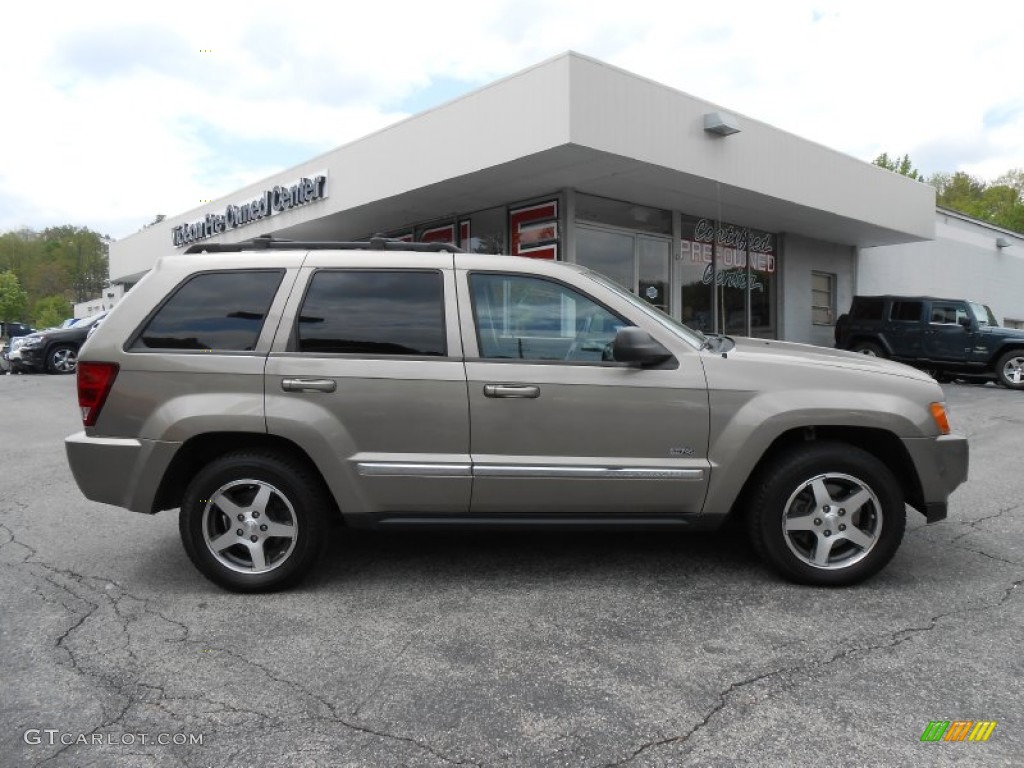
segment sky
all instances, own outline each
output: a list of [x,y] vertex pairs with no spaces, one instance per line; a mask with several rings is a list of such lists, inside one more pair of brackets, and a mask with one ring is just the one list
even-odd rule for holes
[[0,231],[73,224],[121,239],[161,215],[175,215],[571,49],[869,162],[883,152],[909,156],[921,173],[964,171],[987,181],[1024,164],[1024,77],[1022,71],[1024,1],[978,0],[973,3],[855,0],[664,1],[548,0],[403,1],[217,0],[160,3],[54,2],[19,3],[5,10],[5,32],[0,50]]

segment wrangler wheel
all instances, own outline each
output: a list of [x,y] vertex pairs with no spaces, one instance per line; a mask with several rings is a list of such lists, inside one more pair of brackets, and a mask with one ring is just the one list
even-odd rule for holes
[[1024,389],[1024,350],[1012,350],[1001,356],[997,363],[996,370],[998,381],[1006,387],[1014,389]]

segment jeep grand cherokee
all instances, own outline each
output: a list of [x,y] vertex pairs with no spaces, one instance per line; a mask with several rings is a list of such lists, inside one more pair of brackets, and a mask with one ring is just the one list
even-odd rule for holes
[[308,571],[324,549],[326,526],[337,517],[352,527],[628,527],[652,529],[710,529],[734,515],[742,520],[757,550],[780,574],[799,582],[827,585],[853,584],[877,572],[892,558],[903,536],[907,503],[932,522],[946,517],[948,496],[968,475],[968,442],[950,433],[942,391],[932,378],[905,365],[853,353],[775,341],[701,335],[596,273],[565,263],[466,253],[447,245],[407,244],[375,239],[368,243],[302,243],[261,240],[246,244],[194,246],[208,253],[165,257],[134,287],[80,350],[77,388],[85,430],[66,439],[67,457],[79,487],[87,498],[146,513],[179,508],[180,534],[189,557],[203,574],[228,590],[261,591],[292,584]]

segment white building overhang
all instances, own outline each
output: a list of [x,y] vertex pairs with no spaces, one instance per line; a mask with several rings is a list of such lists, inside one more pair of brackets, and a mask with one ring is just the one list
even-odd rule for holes
[[934,189],[741,115],[733,117],[741,130],[726,136],[705,131],[704,114],[723,111],[719,106],[581,55],[569,52],[301,164],[226,197],[153,226],[111,245],[111,277],[118,281],[146,271],[158,257],[179,251],[172,243],[172,229],[257,197],[266,189],[320,173],[328,174],[327,198],[209,237],[209,242],[233,242],[264,234],[301,239],[348,239],[412,223],[429,222],[568,189],[701,216],[768,231],[793,233],[832,243],[862,247],[920,241],[934,238]]

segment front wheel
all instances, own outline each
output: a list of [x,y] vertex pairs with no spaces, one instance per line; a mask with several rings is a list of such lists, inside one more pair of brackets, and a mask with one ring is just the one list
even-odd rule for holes
[[237,592],[262,592],[276,590],[296,583],[312,568],[322,552],[326,537],[326,516],[329,503],[318,477],[300,463],[274,453],[239,452],[222,456],[202,469],[187,487],[180,510],[179,528],[184,547],[191,560],[206,577],[221,587]]
[[1000,383],[1009,388],[1016,389],[1024,389],[1024,350],[1011,350],[1000,357],[996,367],[997,378]]
[[794,581],[811,585],[842,586],[857,583],[875,574],[889,562],[900,545],[905,527],[905,504],[900,486],[893,474],[882,462],[863,450],[840,443],[810,443],[792,450],[761,473],[748,514],[748,528],[755,550],[779,573]]

